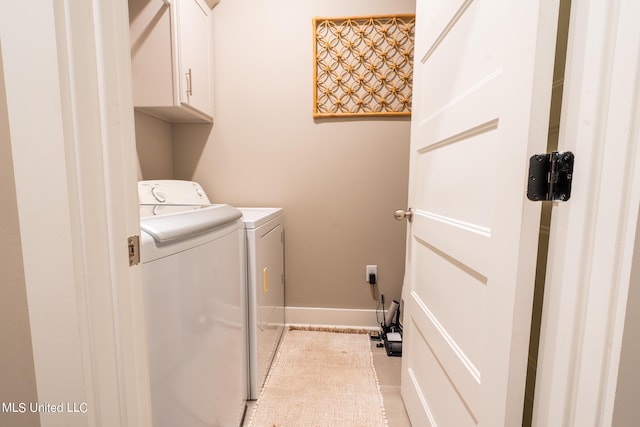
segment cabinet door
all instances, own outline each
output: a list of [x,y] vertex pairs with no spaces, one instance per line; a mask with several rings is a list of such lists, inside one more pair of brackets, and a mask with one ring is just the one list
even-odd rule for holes
[[174,14],[168,5],[160,0],[128,0],[129,9],[132,71],[133,82],[132,86],[134,103],[134,107],[172,107],[178,103],[173,92],[177,93],[177,89],[174,90],[174,67],[172,29]]
[[203,112],[213,116],[211,94],[210,51],[211,42],[210,19],[210,11],[206,4],[200,0],[179,0],[179,41],[180,97],[180,102]]

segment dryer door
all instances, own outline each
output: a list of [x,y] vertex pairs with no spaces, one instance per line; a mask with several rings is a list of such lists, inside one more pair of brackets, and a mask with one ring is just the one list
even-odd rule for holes
[[258,380],[261,385],[267,374],[284,328],[284,252],[283,248],[284,242],[283,225],[279,224],[274,228],[266,229],[267,232],[259,236],[256,243],[257,266],[258,272],[256,294],[257,298],[258,333]]

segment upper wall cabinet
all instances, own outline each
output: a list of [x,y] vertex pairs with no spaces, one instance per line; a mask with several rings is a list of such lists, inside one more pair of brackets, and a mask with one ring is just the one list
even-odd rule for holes
[[201,0],[129,0],[129,6],[134,105],[136,109],[171,122],[190,122],[213,123],[212,81],[210,60],[211,56],[211,11],[208,4]]

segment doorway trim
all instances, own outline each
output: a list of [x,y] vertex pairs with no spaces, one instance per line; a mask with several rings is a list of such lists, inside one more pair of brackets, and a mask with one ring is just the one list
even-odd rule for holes
[[21,246],[23,261],[38,403],[53,405],[57,411],[41,411],[40,425],[84,426],[89,425],[151,425],[140,267],[129,268],[127,236],[139,234],[133,114],[129,49],[127,2],[122,0],[87,1],[62,0],[54,2],[1,2],[0,7],[0,26],[9,129],[13,161]]
[[637,149],[640,144],[640,65],[636,54],[640,52],[639,3],[616,0],[587,0],[572,3],[559,146],[559,151],[573,151],[576,156],[572,200],[553,209],[550,241],[533,420],[533,425],[611,425],[619,362],[640,198],[640,157]]

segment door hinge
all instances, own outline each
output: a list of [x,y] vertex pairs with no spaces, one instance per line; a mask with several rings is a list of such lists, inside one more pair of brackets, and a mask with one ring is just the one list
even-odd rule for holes
[[140,264],[140,240],[139,236],[136,235],[128,237],[128,248],[129,262],[129,266],[134,266]]
[[574,160],[574,154],[571,152],[553,152],[550,154],[536,154],[530,158],[527,194],[528,199],[534,201],[568,201],[571,195],[571,190]]

